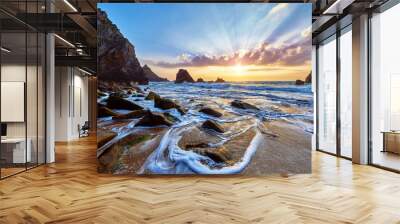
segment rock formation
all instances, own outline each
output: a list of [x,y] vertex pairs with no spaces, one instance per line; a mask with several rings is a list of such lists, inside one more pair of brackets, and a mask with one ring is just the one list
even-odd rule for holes
[[172,126],[173,123],[166,118],[163,114],[155,112],[147,111],[145,115],[134,125],[137,126],[147,126],[147,127],[163,125],[170,126]]
[[168,79],[159,77],[159,76],[152,71],[148,65],[144,65],[143,68],[144,73],[146,77],[149,81],[156,82],[161,82],[168,81]]
[[98,15],[97,19],[98,27],[98,76],[99,80],[104,81],[111,81],[124,83],[135,82],[141,84],[147,84],[148,80],[137,58],[136,58],[134,46],[123,36],[115,24],[114,24],[108,19],[107,15],[104,11],[98,10]]
[[257,108],[257,107],[245,102],[239,100],[235,100],[231,102],[231,106],[242,109],[246,109],[259,110],[259,108]]
[[179,83],[188,82],[193,83],[194,81],[194,80],[191,76],[187,70],[183,69],[179,69],[178,74],[177,72],[175,83]]
[[223,127],[222,127],[217,123],[211,120],[206,120],[202,125],[203,128],[213,130],[220,133],[224,133],[224,131]]
[[226,81],[224,80],[223,79],[218,77],[215,82],[216,83],[223,83]]
[[161,98],[158,94],[152,91],[150,91],[146,97],[145,100],[155,100],[157,98]]
[[303,85],[306,83],[302,80],[296,80],[295,83],[295,85]]
[[181,107],[181,106],[176,103],[172,100],[164,98],[159,97],[155,97],[154,100],[154,106],[161,109],[166,110],[174,108],[177,109],[180,114],[185,114],[185,112]]
[[307,77],[306,76],[305,83],[310,84],[312,81],[312,74],[311,71]]
[[201,78],[198,78],[196,82],[200,82],[201,83],[205,81]]
[[198,111],[208,115],[216,117],[221,117],[222,115],[221,113],[213,109],[208,107],[205,107],[201,109]]
[[117,96],[110,96],[107,100],[107,107],[111,109],[117,109],[134,110],[139,110],[143,109],[142,107],[130,101]]

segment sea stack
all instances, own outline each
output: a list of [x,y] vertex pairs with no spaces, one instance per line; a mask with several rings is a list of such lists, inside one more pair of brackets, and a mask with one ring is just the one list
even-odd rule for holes
[[168,79],[159,77],[159,76],[152,71],[150,67],[147,64],[143,66],[143,71],[146,77],[149,81],[156,82],[163,82],[168,81]]
[[191,76],[187,70],[183,69],[179,69],[178,74],[177,72],[175,83],[179,83],[188,82],[193,83],[195,82],[193,78]]
[[218,77],[215,82],[216,83],[223,83],[226,81],[224,80],[223,79]]
[[303,85],[306,83],[302,80],[296,80],[295,83],[295,85]]
[[305,83],[308,84],[312,83],[312,75],[311,71],[307,77],[306,76]]

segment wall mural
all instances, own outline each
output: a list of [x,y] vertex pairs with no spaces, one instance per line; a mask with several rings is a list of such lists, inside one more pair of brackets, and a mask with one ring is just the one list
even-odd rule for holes
[[97,155],[99,172],[118,174],[230,174],[263,175],[275,173],[311,173],[311,137],[313,130],[313,98],[311,84],[311,4],[233,3],[162,4],[152,3],[100,3],[98,7],[98,144]]

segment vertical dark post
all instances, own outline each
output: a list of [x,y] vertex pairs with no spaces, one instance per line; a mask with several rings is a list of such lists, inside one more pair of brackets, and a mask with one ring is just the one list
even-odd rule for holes
[[[0,49],[0,124],[2,124],[1,115],[1,109],[2,111],[1,104],[1,91],[2,75],[1,71],[2,63],[2,53]],[[2,155],[1,157],[2,151],[2,144],[0,144],[0,179],[2,179],[2,175],[1,170],[2,172]],[[2,23],[0,23],[0,47],[2,47],[2,34],[1,29],[2,31]],[[0,131],[1,133],[1,129]]]
[[[27,152],[28,147],[27,134],[28,130],[27,123],[27,91],[28,71],[28,27],[26,23],[25,24],[25,76],[24,95],[24,111],[25,131],[25,170],[27,170],[27,161],[28,157]],[[27,6],[28,2],[27,0],[25,2],[25,21],[27,21],[27,16],[28,10]]]
[[318,110],[319,104],[319,44],[317,44],[316,47],[316,63],[315,80],[316,84],[315,82],[316,87],[315,92],[316,90],[315,105],[315,109],[316,117],[315,115],[316,129],[315,131],[316,135],[316,148],[318,151],[319,147],[319,108]]
[[337,27],[336,36],[336,152],[337,156],[341,157],[341,110],[340,105],[341,99],[340,95],[341,71],[341,65],[340,60],[341,62],[340,55],[340,38],[341,32],[339,27]]
[[367,116],[368,122],[367,127],[368,131],[368,150],[367,163],[372,165],[373,161],[373,157],[372,138],[372,95],[371,97],[372,91],[372,66],[371,62],[372,50],[372,30],[371,25],[372,15],[372,11],[368,11],[367,30],[367,44],[368,48],[367,59],[367,67],[368,65],[367,74],[368,91],[367,98],[367,104],[368,102],[367,109],[368,107]]

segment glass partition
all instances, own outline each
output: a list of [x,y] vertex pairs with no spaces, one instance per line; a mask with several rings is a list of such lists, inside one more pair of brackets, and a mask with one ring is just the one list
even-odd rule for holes
[[340,38],[340,145],[340,155],[349,158],[353,157],[352,156],[352,34],[351,25],[342,31]]
[[26,135],[27,131],[25,110],[26,84],[27,67],[26,64],[27,59],[26,36],[26,32],[2,33],[1,38],[2,53],[1,62],[1,121],[3,127],[1,143],[1,160],[2,162],[1,169],[2,178],[26,170],[26,162],[30,162],[31,151],[25,149],[29,148],[29,142],[27,146]]
[[318,52],[318,104],[317,108],[318,112],[318,149],[327,152],[336,154],[336,115],[336,76],[337,78],[336,69],[336,36],[333,36],[323,43],[319,45]]
[[372,143],[370,156],[371,162],[376,165],[395,170],[400,171],[400,105],[399,101],[400,89],[400,64],[398,58],[398,54],[400,51],[400,34],[396,28],[400,19],[400,5],[397,5],[380,14],[374,15],[371,20],[372,38],[372,55],[371,92],[370,113],[371,129],[370,131]]
[[[45,56],[45,35],[37,30],[10,16],[0,12],[0,18],[18,24],[11,27],[3,27],[4,23],[0,23],[0,45],[1,49],[0,66],[0,88],[1,92],[0,103],[1,138],[0,151],[0,177],[1,179],[37,166],[37,165],[45,163]],[[21,1],[17,3],[13,2],[6,3],[1,1],[0,7],[6,6],[15,9],[19,13],[29,12],[30,13],[35,13],[43,11],[43,1],[33,1],[31,2]]]

